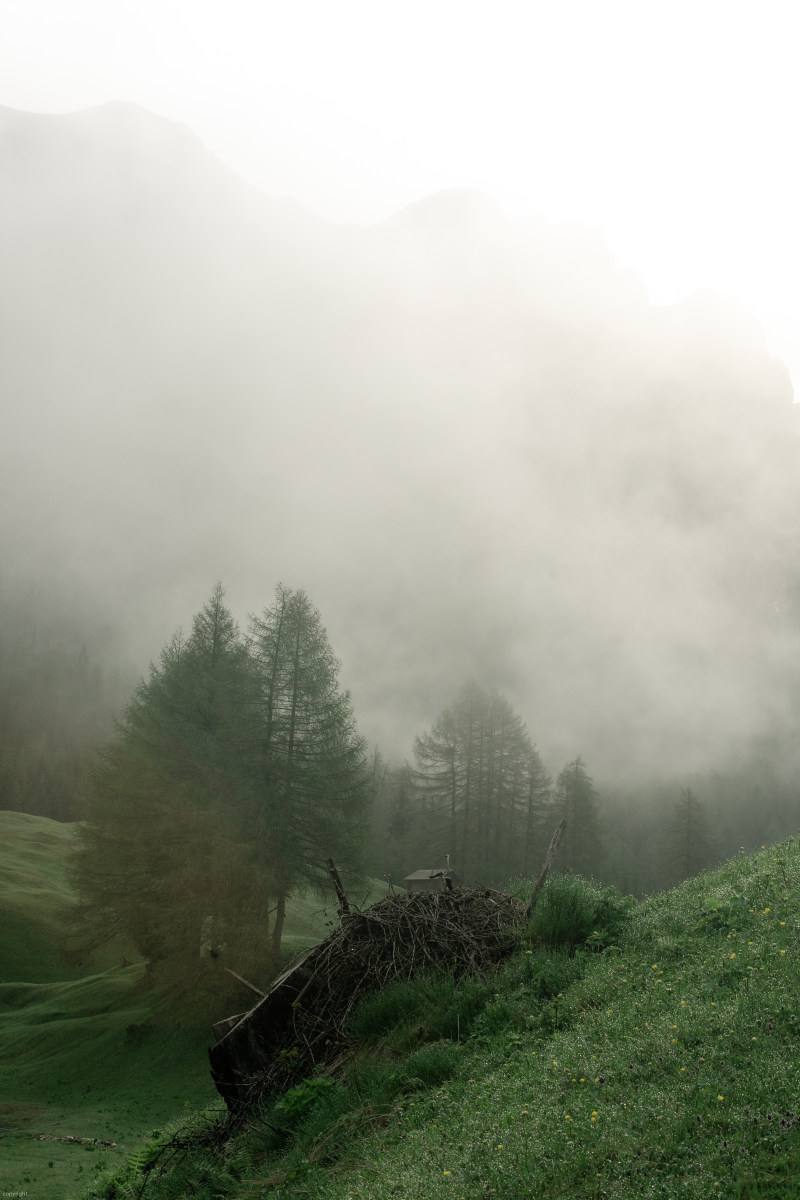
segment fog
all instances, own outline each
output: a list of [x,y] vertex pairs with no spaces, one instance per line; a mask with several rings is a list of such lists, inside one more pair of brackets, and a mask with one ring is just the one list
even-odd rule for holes
[[132,105],[113,104],[75,114],[44,117],[0,108],[0,365],[4,429],[0,451],[2,587],[38,586],[45,606],[73,608],[103,649],[140,672],[222,579],[238,619],[268,604],[277,581],[305,589],[321,611],[365,736],[398,759],[466,680],[501,689],[521,713],[551,770],[581,752],[599,779],[728,767],[766,746],[787,745],[798,715],[798,431],[789,375],[768,352],[758,318],[721,296],[699,293],[671,306],[651,305],[640,279],[617,265],[599,230],[580,224],[506,218],[491,197],[473,191],[440,192],[367,229],[325,222],[291,201],[266,197],[217,161],[188,130]]

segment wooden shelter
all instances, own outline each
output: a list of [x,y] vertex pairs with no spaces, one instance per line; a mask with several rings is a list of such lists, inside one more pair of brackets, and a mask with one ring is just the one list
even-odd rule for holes
[[444,891],[463,886],[460,876],[448,868],[440,868],[436,869],[423,869],[416,871],[405,877],[403,884],[407,891]]

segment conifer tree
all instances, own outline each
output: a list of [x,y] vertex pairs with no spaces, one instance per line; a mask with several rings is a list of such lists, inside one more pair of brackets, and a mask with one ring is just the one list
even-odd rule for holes
[[137,688],[119,724],[118,733],[99,758],[90,783],[73,874],[80,897],[79,916],[90,939],[102,942],[117,934],[139,949],[156,981],[185,989],[219,986],[223,964],[265,983],[278,959],[287,899],[292,890],[319,879],[325,858],[333,856],[342,869],[358,867],[367,793],[364,744],[357,733],[348,694],[338,689],[337,666],[319,616],[304,594],[279,587],[275,604],[253,623],[249,642],[242,638],[218,584],[204,608],[194,618],[190,636],[175,635]]
[[687,786],[681,790],[679,801],[675,803],[667,829],[666,854],[666,866],[672,881],[676,882],[692,877],[712,865],[714,858],[713,841],[705,809],[692,788]]
[[332,856],[342,871],[359,871],[362,864],[361,846],[370,790],[365,741],[358,735],[349,693],[340,689],[338,681],[339,664],[334,655],[319,613],[302,590],[291,590],[279,584],[273,605],[250,621],[250,649],[258,674],[261,726],[260,780],[257,797],[256,839],[261,844],[272,874],[276,904],[272,946],[278,951],[288,895],[295,887],[319,883],[322,864]]
[[512,875],[530,874],[540,856],[550,797],[550,779],[525,727],[504,696],[471,683],[461,690],[453,704],[443,711],[428,733],[416,738],[417,788],[422,818],[428,834],[429,852],[440,856],[449,852],[453,866],[467,879],[501,884]]
[[604,867],[598,796],[582,758],[578,757],[564,766],[558,777],[555,792],[555,806],[567,823],[560,853],[561,866],[565,869],[588,876],[598,876]]

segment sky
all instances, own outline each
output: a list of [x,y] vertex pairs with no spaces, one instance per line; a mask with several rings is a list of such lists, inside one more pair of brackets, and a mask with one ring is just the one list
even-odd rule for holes
[[129,100],[189,126],[219,158],[270,194],[294,196],[319,215],[342,223],[372,224],[442,187],[479,188],[499,201],[507,216],[542,215],[552,220],[581,220],[600,227],[619,262],[640,274],[653,303],[669,303],[703,287],[739,299],[763,324],[770,352],[787,363],[800,398],[800,309],[795,282],[800,274],[800,174],[795,123],[800,104],[795,0],[588,0],[493,0],[492,4],[453,0],[260,0],[69,0],[3,0],[0,51],[0,105],[37,112],[68,112],[114,100]]

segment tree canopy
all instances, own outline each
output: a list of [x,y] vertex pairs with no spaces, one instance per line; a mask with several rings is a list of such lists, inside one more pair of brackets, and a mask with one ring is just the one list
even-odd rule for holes
[[204,608],[194,618],[190,636],[174,635],[125,708],[116,736],[101,753],[87,789],[86,810],[74,866],[82,926],[96,942],[117,934],[135,946],[159,981],[194,988],[219,985],[221,965],[262,976],[278,958],[287,896],[319,880],[324,859],[333,854],[343,870],[359,869],[367,789],[365,744],[357,732],[348,694],[338,687],[338,668],[318,613],[304,593],[279,586],[273,605],[253,620],[245,638],[224,603],[223,586],[217,585]]

